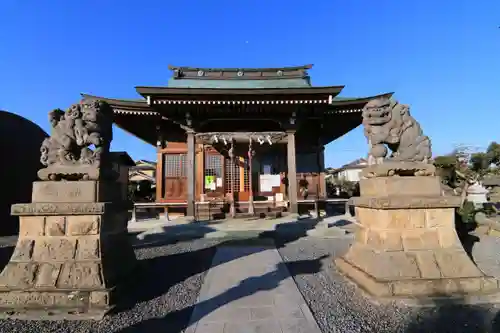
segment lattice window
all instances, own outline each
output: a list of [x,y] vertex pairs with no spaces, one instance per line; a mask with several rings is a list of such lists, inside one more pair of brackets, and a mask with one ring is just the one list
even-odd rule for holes
[[211,176],[222,177],[223,168],[221,156],[219,155],[210,154],[206,154],[205,157],[205,176]]
[[243,162],[244,168],[244,191],[250,191],[249,170],[249,161],[246,157]]
[[230,159],[225,159],[225,192],[230,194],[232,186],[233,192],[239,192],[240,190],[240,168],[238,164],[236,163],[232,163]]
[[186,177],[187,173],[187,158],[186,154],[164,154],[163,157],[164,177]]

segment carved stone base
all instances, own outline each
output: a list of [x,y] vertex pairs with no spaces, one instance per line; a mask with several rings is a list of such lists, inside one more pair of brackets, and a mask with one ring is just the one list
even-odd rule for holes
[[114,180],[119,176],[118,172],[108,168],[101,169],[92,165],[52,165],[45,168],[39,170],[37,174],[40,179],[43,180],[57,181],[62,179],[67,180],[101,180],[103,179]]
[[[13,205],[12,215],[19,215],[20,228],[19,238],[10,261],[0,274],[0,313],[8,317],[41,319],[45,320],[72,319],[99,319],[114,306],[116,289],[130,274],[135,264],[135,255],[129,240],[127,228],[127,212],[120,203],[79,202],[106,195],[112,189],[116,189],[115,184],[102,184],[94,181],[64,182],[39,182],[34,184],[33,197],[39,200],[50,197],[54,202],[49,202]],[[61,202],[65,196],[69,202]]]
[[[450,198],[430,195],[433,191],[439,193],[438,179],[434,177],[383,177],[364,180],[360,187],[362,196],[353,200],[356,211],[356,216],[362,227],[356,232],[355,242],[344,256],[335,260],[340,271],[372,296],[384,298],[410,298],[419,300],[449,296],[479,296],[495,294],[499,291],[499,281],[495,278],[487,276],[481,272],[468,256],[463,248],[456,232],[454,223],[455,209],[460,203],[460,198]],[[424,180],[421,184],[429,186],[419,190],[422,196],[426,190],[429,195],[417,197],[404,194],[415,192],[415,178]],[[379,186],[380,192],[389,196],[373,197],[375,185]],[[371,196],[363,197],[364,192],[368,192]],[[408,187],[404,184],[407,179]]]
[[436,169],[434,165],[425,163],[417,162],[403,162],[387,161],[381,164],[370,165],[362,170],[362,176],[368,178],[381,177],[404,176],[434,176],[436,173]]

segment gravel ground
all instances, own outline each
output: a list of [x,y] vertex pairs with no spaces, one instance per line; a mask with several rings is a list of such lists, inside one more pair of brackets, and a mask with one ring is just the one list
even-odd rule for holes
[[[312,311],[323,333],[339,332],[346,333],[364,332],[391,333],[435,332],[444,333],[450,332],[467,333],[500,332],[500,315],[495,307],[479,306],[463,306],[451,304],[431,309],[408,308],[398,303],[375,305],[362,296],[357,288],[348,282],[336,271],[333,258],[346,252],[350,244],[350,239],[333,239],[303,238],[278,245],[278,249]],[[204,278],[220,240],[197,239],[170,245],[136,248],[136,255],[139,260],[138,272],[126,298],[128,305],[100,322],[76,321],[47,322],[0,320],[0,332],[38,333],[51,332],[62,332],[82,333],[87,332],[112,333],[157,332],[180,333],[188,322]],[[500,276],[500,238],[485,237],[481,242],[474,245],[473,256],[479,267],[488,274]],[[0,241],[0,261],[10,258],[12,248]],[[309,262],[309,267],[304,267],[303,262]],[[313,265],[319,261],[322,265]]]
[[186,326],[203,281],[204,276],[210,265],[218,241],[201,239],[192,241],[168,245],[136,249],[136,255],[139,260],[139,265],[133,285],[129,286],[130,293],[126,296],[126,307],[118,311],[100,322],[84,321],[58,321],[54,322],[6,320],[0,320],[0,332],[39,333],[52,332],[63,333],[67,332],[76,333],[113,333],[158,332],[179,333]]
[[[357,332],[397,332],[411,333],[415,332],[466,333],[500,332],[500,316],[497,309],[491,306],[463,306],[451,304],[442,306],[438,308],[410,308],[398,303],[375,305],[362,296],[358,290],[344,279],[336,270],[333,258],[346,252],[349,246],[349,240],[331,239],[304,238],[297,241],[289,243],[278,249],[282,256],[288,264],[289,269],[315,317],[323,333],[344,332],[352,333]],[[500,239],[487,238],[475,245],[473,253],[478,264],[484,271],[491,274],[500,273]],[[323,265],[318,272],[301,274],[304,269],[298,269],[294,266],[293,261],[321,259]]]

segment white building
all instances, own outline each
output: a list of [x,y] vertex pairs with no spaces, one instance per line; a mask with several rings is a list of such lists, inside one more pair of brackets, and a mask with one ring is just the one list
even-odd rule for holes
[[343,181],[358,182],[361,178],[361,171],[368,165],[366,159],[361,158],[346,164],[339,168],[332,171],[329,176],[331,177],[333,182],[343,180]]

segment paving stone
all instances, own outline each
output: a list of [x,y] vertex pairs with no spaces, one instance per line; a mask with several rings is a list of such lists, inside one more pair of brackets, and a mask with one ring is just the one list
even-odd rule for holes
[[236,246],[238,247],[223,247],[219,248],[212,262],[212,267],[207,274],[196,306],[191,317],[191,322],[187,333],[210,333],[214,332],[233,333],[272,333],[295,332],[320,333],[318,326],[291,276],[282,261],[281,257],[275,248]]
[[[226,323],[224,329],[224,333],[282,333],[280,325],[278,321],[274,319],[268,319],[264,320],[260,320],[248,322],[244,324],[235,322]],[[205,333],[202,331],[198,331],[198,329],[196,333]]]

